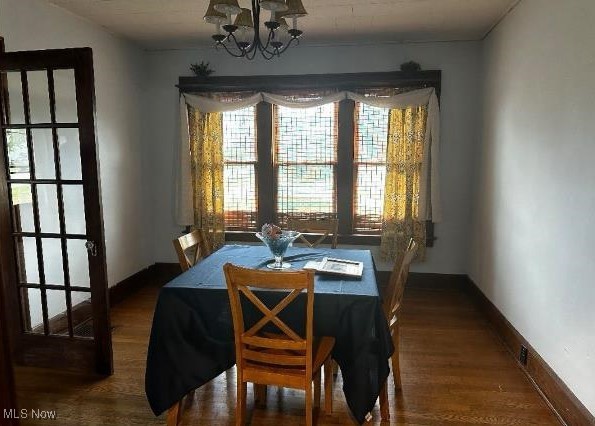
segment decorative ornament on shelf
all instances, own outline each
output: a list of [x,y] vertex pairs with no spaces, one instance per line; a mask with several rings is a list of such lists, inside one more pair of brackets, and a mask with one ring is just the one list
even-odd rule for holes
[[197,63],[191,64],[190,68],[191,70],[196,76],[205,78],[210,76],[210,75],[214,73],[214,70],[209,67],[209,63],[207,62],[201,61],[200,65]]
[[400,70],[408,72],[418,71],[422,70],[420,64],[414,61],[407,61],[409,62],[405,62],[400,65]]
[[[297,19],[308,15],[301,0],[252,0],[251,9],[239,7],[238,0],[211,0],[203,20],[216,26],[216,33],[212,37],[216,43],[216,47],[222,47],[232,56],[253,60],[258,51],[267,60],[279,56],[293,44],[299,44],[299,38],[304,32],[298,29]],[[265,39],[261,40],[260,35],[261,9],[271,12],[269,19],[263,23],[267,35]],[[289,18],[293,21],[291,29],[284,18]],[[236,16],[232,23],[232,15]]]

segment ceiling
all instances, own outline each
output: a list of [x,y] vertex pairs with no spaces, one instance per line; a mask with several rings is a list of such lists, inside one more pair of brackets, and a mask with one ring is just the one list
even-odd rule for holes
[[[520,0],[302,0],[309,15],[299,21],[299,28],[305,31],[303,43],[322,44],[380,42],[480,40]],[[202,21],[209,0],[46,0],[54,4],[97,23],[112,33],[118,34],[135,42],[148,49],[162,49],[188,47],[212,44],[210,37],[215,27]],[[249,7],[249,0],[239,0],[240,7]]]

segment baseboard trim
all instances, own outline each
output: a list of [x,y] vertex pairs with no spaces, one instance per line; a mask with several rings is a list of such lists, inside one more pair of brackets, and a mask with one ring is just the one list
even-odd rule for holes
[[[465,281],[465,286],[468,293],[485,316],[496,334],[501,339],[508,351],[513,357],[543,398],[564,425],[595,425],[595,418],[579,400],[569,388],[535,350],[530,344],[515,328],[499,310],[484,294],[471,278],[467,277]],[[520,362],[519,358],[521,344],[528,349],[526,365]]]
[[155,285],[163,285],[181,273],[181,269],[178,263],[156,263],[140,271],[121,281],[114,286],[109,288],[109,296],[110,306],[114,306],[126,299],[143,287],[150,284]]
[[[405,288],[411,288],[433,290],[461,290],[465,287],[465,283],[467,279],[467,275],[457,274],[421,273],[416,272],[409,272]],[[379,290],[382,295],[384,295],[390,278],[391,271],[376,271],[376,278]]]

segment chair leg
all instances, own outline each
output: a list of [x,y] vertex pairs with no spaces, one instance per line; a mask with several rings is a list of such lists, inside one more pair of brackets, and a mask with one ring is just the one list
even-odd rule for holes
[[380,410],[381,416],[381,420],[386,421],[390,419],[389,407],[388,394],[388,377],[380,391],[379,400]]
[[314,407],[320,407],[321,391],[321,375],[322,375],[321,371],[318,371],[316,375],[314,377]]
[[391,358],[392,366],[392,370],[394,382],[395,390],[397,393],[401,388],[401,381],[399,361],[400,344],[400,340],[399,325],[397,324],[394,328],[392,336],[393,343],[395,348],[395,350]]
[[336,376],[338,375],[339,367],[337,362],[336,362],[333,358],[331,362],[332,364],[332,371],[334,376]]
[[323,368],[324,370],[325,402],[325,412],[328,416],[332,413],[333,405],[333,366],[338,364],[330,358],[325,361]]
[[305,402],[306,408],[305,406],[306,413],[305,411],[306,421],[306,426],[312,426],[313,424],[313,417],[312,396],[313,398],[312,391],[312,383],[310,383],[306,386],[305,393]]
[[180,402],[178,402],[168,409],[166,422],[167,426],[177,426],[181,418],[179,411],[180,411]]
[[236,416],[236,423],[235,421],[236,426],[240,426],[245,423],[246,413],[246,403],[247,383],[242,381],[240,377],[238,377],[237,387]]
[[259,407],[264,407],[266,406],[267,394],[267,387],[266,385],[258,384],[254,383],[255,404]]

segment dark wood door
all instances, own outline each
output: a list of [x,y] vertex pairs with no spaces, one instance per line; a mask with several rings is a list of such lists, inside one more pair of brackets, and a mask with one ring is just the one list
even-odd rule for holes
[[108,374],[113,372],[103,227],[95,128],[94,78],[92,52],[90,48],[0,53],[0,73],[3,83],[0,99],[2,149],[0,153],[0,255],[3,289],[9,308],[8,317],[11,340],[14,346],[15,362],[26,365],[70,369]]

